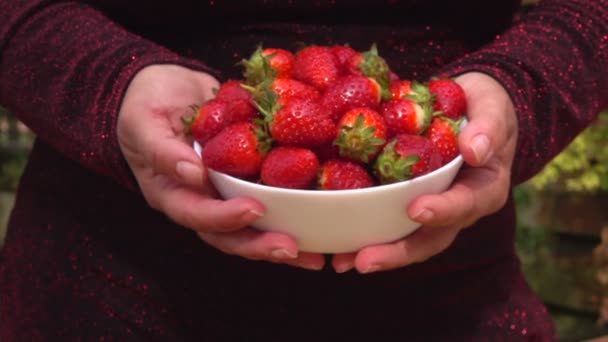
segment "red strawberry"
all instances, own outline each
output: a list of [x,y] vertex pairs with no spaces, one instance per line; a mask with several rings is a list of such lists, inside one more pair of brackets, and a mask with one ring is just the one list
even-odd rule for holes
[[252,101],[252,96],[248,90],[243,87],[244,83],[239,80],[229,80],[221,84],[221,85],[215,94],[215,99],[222,100],[228,102],[238,100]]
[[262,163],[261,172],[261,181],[266,185],[284,188],[301,189],[311,189],[315,182],[319,169],[319,162],[316,156],[311,150],[302,148],[280,146],[271,150]]
[[248,101],[236,100],[230,103],[222,100],[214,99],[200,106],[191,106],[193,113],[189,118],[182,118],[186,133],[192,136],[199,144],[203,145],[211,138],[217,134],[224,128],[229,125],[238,122],[247,121],[257,116],[257,111]]
[[457,119],[465,115],[467,109],[466,96],[464,91],[460,85],[451,79],[438,79],[429,81],[428,87],[430,92],[434,95],[435,101],[434,109],[441,112],[443,116],[453,119]]
[[319,174],[318,185],[319,189],[324,190],[340,190],[364,188],[370,187],[374,185],[373,179],[363,166],[351,161],[339,159],[333,159],[326,162],[321,166],[321,170]]
[[248,60],[242,60],[241,63],[245,69],[244,74],[247,84],[254,86],[269,79],[273,79],[277,77],[286,78],[292,77],[293,68],[295,60],[294,54],[286,50],[277,48],[262,48],[260,45]]
[[295,99],[305,99],[313,101],[319,100],[321,96],[319,92],[314,87],[294,79],[282,78],[278,78],[273,80],[265,81],[256,86],[244,86],[252,95],[256,105],[261,112],[273,113],[283,106]]
[[384,103],[381,105],[380,112],[384,118],[388,129],[389,136],[393,136],[404,133],[411,134],[421,134],[429,127],[433,113],[431,107],[428,105],[420,105],[413,101],[407,98],[398,98]]
[[321,103],[323,107],[334,121],[337,121],[343,114],[351,109],[359,107],[368,107],[373,109],[377,107],[381,100],[381,88],[377,82],[370,78],[364,76],[354,75],[348,75],[339,79],[328,88],[322,96]]
[[339,62],[337,58],[328,47],[322,46],[311,46],[301,50],[296,54],[293,72],[294,78],[313,86],[320,91],[324,91],[328,86],[337,80],[340,74]]
[[189,117],[182,117],[182,121],[185,133],[189,135],[201,145],[205,145],[207,141],[221,131],[225,126],[225,119],[227,104],[223,101],[212,100],[201,106],[193,105],[191,107],[193,114]]
[[410,179],[430,172],[441,167],[441,156],[431,141],[427,138],[423,136],[406,134],[401,134],[392,139],[384,148],[382,152],[377,158],[374,166],[374,170],[376,175],[382,184],[392,183]]
[[428,86],[424,84],[417,81],[405,80],[401,80],[396,82],[392,83],[389,89],[391,94],[391,99],[396,99],[407,98],[416,102],[420,104],[430,103],[435,100],[434,96],[430,93]]
[[295,61],[295,56],[289,51],[283,49],[277,48],[265,48],[262,52],[263,55],[268,58],[271,68],[277,71],[276,78],[291,78]]
[[270,84],[270,89],[276,93],[278,97],[278,105],[284,105],[294,99],[301,98],[315,101],[320,99],[321,95],[315,88],[302,82],[293,79],[281,78],[277,78]]
[[459,153],[458,142],[458,137],[460,130],[461,119],[455,121],[451,119],[439,116],[432,119],[432,121],[428,131],[428,136],[439,152],[442,157],[442,164],[446,164],[456,157]]
[[390,99],[390,94],[388,90],[390,83],[390,70],[388,65],[384,58],[379,55],[376,45],[374,43],[369,51],[355,54],[347,61],[346,68],[348,74],[365,76],[374,79],[381,87],[383,99]]
[[353,56],[358,54],[358,52],[352,48],[348,46],[344,45],[335,45],[330,48],[331,52],[336,56],[342,74],[347,72],[347,63]]
[[260,171],[262,161],[270,149],[271,143],[270,139],[264,131],[251,122],[240,122],[227,127],[208,141],[203,150],[202,155],[203,161],[208,168],[237,177],[247,179],[253,179],[257,177]]
[[409,80],[399,80],[392,83],[391,84],[389,89],[391,93],[391,98],[394,99],[399,99],[404,98],[408,96],[413,95],[412,86],[412,82]]
[[337,125],[337,135],[334,144],[338,146],[340,156],[347,159],[358,162],[367,163],[374,159],[386,142],[387,132],[386,125],[382,116],[372,109],[363,107],[352,109],[343,115]]
[[258,112],[254,105],[253,98],[249,91],[244,88],[245,86],[241,81],[235,80],[229,80],[221,85],[215,96],[215,100],[220,100],[226,102],[228,106],[227,111],[232,119],[226,120],[226,124],[228,124],[239,121],[244,121],[256,117]]
[[321,109],[318,102],[305,99],[295,99],[286,104],[273,114],[267,115],[267,120],[272,138],[281,144],[286,145],[312,148],[331,143],[335,136],[335,124]]

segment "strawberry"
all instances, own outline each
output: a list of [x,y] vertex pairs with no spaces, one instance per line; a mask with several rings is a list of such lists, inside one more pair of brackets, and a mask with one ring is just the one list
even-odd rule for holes
[[339,79],[328,88],[322,96],[321,103],[323,107],[335,122],[346,112],[354,108],[361,107],[368,107],[374,109],[378,106],[381,100],[381,88],[377,82],[370,78],[358,75],[347,75]]
[[428,85],[429,91],[433,94],[435,101],[434,109],[441,112],[443,116],[453,119],[457,119],[465,115],[467,109],[466,96],[464,91],[460,85],[453,80],[448,78],[444,79],[434,79],[429,81]]
[[398,80],[396,81],[391,83],[389,90],[391,93],[391,98],[394,99],[400,99],[408,96],[413,95],[412,86],[412,81],[408,80]]
[[225,120],[227,104],[224,101],[212,100],[201,106],[193,105],[191,108],[193,114],[189,117],[182,117],[182,121],[185,133],[190,136],[201,145],[205,145],[209,139],[210,139],[222,130],[225,126]]
[[245,88],[245,84],[238,80],[230,80],[223,83],[217,91],[215,95],[215,100],[220,100],[226,102],[228,107],[227,112],[229,113],[230,119],[226,120],[226,124],[228,124],[239,121],[244,121],[256,117],[258,113],[257,109],[255,108],[252,95]]
[[214,99],[200,106],[195,105],[191,106],[192,114],[190,117],[182,117],[182,121],[186,134],[191,135],[199,144],[203,145],[211,138],[217,134],[224,128],[233,123],[250,120],[257,116],[257,110],[248,101],[238,100],[230,102]]
[[337,80],[340,74],[339,62],[337,58],[331,51],[329,47],[321,46],[310,46],[301,50],[296,54],[293,71],[294,78],[313,86],[320,91],[324,91],[331,84]]
[[289,51],[278,48],[263,48],[259,46],[257,48],[248,60],[242,60],[240,64],[244,66],[244,75],[247,84],[254,86],[266,80],[273,79],[278,77],[283,78],[291,78],[295,60],[295,56]]
[[278,78],[273,80],[265,81],[254,87],[246,85],[243,87],[250,92],[254,99],[253,101],[260,111],[265,112],[273,112],[277,110],[282,106],[295,99],[306,99],[314,101],[319,100],[321,96],[318,90],[309,85],[294,79],[284,78]]
[[394,99],[407,98],[421,104],[433,103],[435,100],[434,96],[431,93],[427,85],[414,80],[401,80],[391,84],[389,90],[391,94],[391,98]]
[[319,173],[318,184],[318,188],[322,190],[340,190],[364,188],[374,186],[374,182],[372,177],[363,166],[351,161],[340,159],[332,159],[323,164]]
[[382,184],[392,183],[410,179],[430,172],[440,167],[442,158],[438,151],[430,140],[423,136],[407,134],[400,134],[392,139],[384,148],[376,160],[374,167],[374,171],[377,177]]
[[283,105],[298,97],[315,101],[320,99],[321,95],[315,88],[302,82],[293,79],[283,78],[277,78],[270,84],[270,89],[276,93],[278,97],[278,104]]
[[261,180],[263,184],[276,187],[298,189],[311,189],[315,182],[319,169],[319,162],[316,156],[311,150],[303,148],[289,147],[280,146],[271,150],[262,163],[261,172]]
[[381,105],[380,112],[384,119],[387,125],[389,136],[394,136],[402,133],[413,134],[421,134],[429,127],[433,113],[431,107],[428,105],[421,105],[407,98],[397,98],[384,103]]
[[390,94],[388,90],[390,83],[390,69],[384,58],[379,55],[375,43],[368,51],[355,54],[347,61],[346,68],[348,74],[357,75],[362,75],[374,79],[381,87],[383,99],[390,99]]
[[295,61],[295,56],[289,51],[283,49],[277,48],[264,48],[262,54],[268,59],[270,63],[270,67],[277,71],[276,78],[291,78],[293,75],[293,69]]
[[367,163],[374,159],[382,148],[386,140],[387,134],[387,130],[386,125],[382,116],[372,109],[362,107],[353,109],[344,114],[337,124],[337,136],[334,143],[339,149],[339,155],[344,158],[354,161],[363,163]]
[[313,148],[332,142],[335,136],[335,124],[321,109],[318,102],[306,99],[295,99],[286,104],[273,114],[267,112],[266,119],[269,124],[270,133],[273,139],[280,144],[294,146]]
[[330,48],[331,52],[336,56],[341,73],[344,74],[347,72],[347,63],[353,56],[358,54],[358,52],[352,48],[346,45],[336,45],[331,47]]
[[244,82],[237,80],[228,80],[220,85],[220,87],[215,93],[215,99],[222,100],[227,102],[241,100],[252,101],[252,96],[249,91],[244,88]]
[[228,126],[208,141],[203,150],[202,155],[203,161],[208,168],[237,177],[247,179],[253,179],[257,177],[260,171],[261,165],[264,158],[270,149],[271,141],[268,135],[259,127],[250,121],[237,123]]
[[442,157],[442,164],[446,164],[456,157],[459,153],[458,142],[458,137],[460,130],[460,125],[463,119],[455,120],[457,121],[445,117],[439,116],[432,119],[428,132],[428,137],[438,150]]

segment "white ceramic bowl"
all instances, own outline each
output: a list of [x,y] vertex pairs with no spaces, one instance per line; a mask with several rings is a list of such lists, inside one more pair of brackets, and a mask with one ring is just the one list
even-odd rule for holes
[[[267,186],[246,181],[209,169],[209,178],[224,199],[228,199],[241,196],[253,197],[265,206],[266,214],[252,225],[259,229],[286,233],[295,238],[301,251],[321,253],[340,253],[356,251],[366,246],[394,241],[404,237],[418,229],[420,224],[409,219],[406,213],[406,208],[411,201],[420,195],[443,192],[449,187],[463,163],[463,158],[459,155],[449,163],[431,173],[406,181],[362,189],[331,191],[286,189]],[[201,146],[195,142],[194,147],[199,157],[201,153]]]

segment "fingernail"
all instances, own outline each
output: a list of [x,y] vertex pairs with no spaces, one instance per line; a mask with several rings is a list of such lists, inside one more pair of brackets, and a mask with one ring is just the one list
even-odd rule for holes
[[432,219],[434,215],[435,214],[431,211],[427,209],[423,208],[410,218],[413,220],[421,223],[426,222]]
[[346,263],[344,263],[340,265],[337,265],[335,268],[336,273],[344,273],[350,271],[354,266],[354,264],[350,262]]
[[263,215],[264,214],[254,209],[249,209],[242,215],[242,219],[247,222],[253,222],[262,217]]
[[304,263],[300,263],[299,266],[305,269],[316,271],[321,271],[319,270],[323,269],[323,265],[321,265],[317,263],[312,263],[302,262]]
[[361,271],[361,273],[365,274],[370,273],[376,272],[380,270],[380,265],[376,264],[371,264],[366,268]]
[[483,134],[480,134],[473,138],[470,146],[475,156],[476,160],[479,164],[484,164],[490,156],[490,142],[487,136]]
[[297,258],[297,253],[295,253],[283,248],[279,248],[271,251],[271,255],[273,258],[282,260],[289,259],[293,259]]
[[176,173],[184,180],[189,180],[202,179],[202,168],[190,162],[181,161],[176,164]]

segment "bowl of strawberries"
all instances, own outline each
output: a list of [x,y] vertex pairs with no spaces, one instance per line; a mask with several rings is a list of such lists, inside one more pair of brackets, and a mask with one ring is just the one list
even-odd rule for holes
[[458,150],[458,135],[466,120],[466,99],[463,89],[450,78],[434,78],[423,82],[400,78],[392,72],[373,44],[369,51],[357,51],[347,46],[327,46],[313,45],[294,52],[279,48],[259,48],[243,63],[243,79],[227,81],[221,84],[213,100],[192,107],[192,114],[183,120],[187,132],[192,139],[194,148],[208,170],[209,179],[222,197],[227,199],[244,196],[256,199],[266,207],[266,214],[253,225],[259,229],[286,233],[296,240],[301,251],[323,253],[353,252],[367,246],[395,241],[414,232],[421,225],[407,218],[406,209],[411,201],[422,195],[442,192],[449,188],[464,161]]

